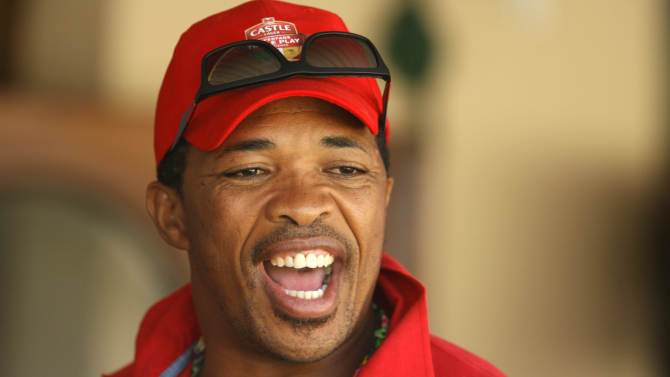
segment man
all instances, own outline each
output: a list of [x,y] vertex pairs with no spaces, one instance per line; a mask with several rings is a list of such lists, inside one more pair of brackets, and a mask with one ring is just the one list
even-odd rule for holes
[[[252,1],[198,22],[182,35],[163,81],[157,105],[155,139],[158,179],[147,187],[147,209],[163,238],[172,246],[188,251],[192,283],[154,305],[143,319],[137,339],[135,362],[112,376],[457,376],[502,376],[492,365],[428,333],[424,288],[396,262],[382,253],[386,209],[394,183],[388,174],[388,126],[385,116],[390,76],[376,49],[367,39],[349,34],[338,16],[322,10],[274,1]],[[380,93],[375,79],[387,83]]]

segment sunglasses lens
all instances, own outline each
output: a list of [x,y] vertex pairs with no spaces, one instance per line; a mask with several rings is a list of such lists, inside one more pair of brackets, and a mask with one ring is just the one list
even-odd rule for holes
[[333,68],[376,68],[378,64],[371,46],[365,41],[350,37],[336,36],[323,36],[313,40],[306,54],[306,59],[307,63],[314,67]]
[[240,80],[256,77],[276,72],[280,69],[280,63],[276,56],[269,51],[266,46],[246,45],[229,48],[209,57],[206,62],[207,76],[209,84],[214,85],[226,84]]

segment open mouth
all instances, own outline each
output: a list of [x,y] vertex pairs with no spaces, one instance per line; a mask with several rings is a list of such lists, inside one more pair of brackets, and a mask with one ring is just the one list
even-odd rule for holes
[[289,296],[307,300],[318,299],[322,297],[326,291],[331,278],[333,269],[334,257],[328,253],[323,251],[313,253],[296,253],[291,255],[281,256],[277,256],[265,263],[265,271],[272,280],[283,288],[285,293]]
[[265,255],[259,266],[266,280],[266,290],[271,300],[281,312],[295,318],[313,318],[324,317],[334,312],[342,266],[343,248],[333,248],[329,243],[325,245],[321,242],[296,240],[284,242],[280,245],[271,248]]

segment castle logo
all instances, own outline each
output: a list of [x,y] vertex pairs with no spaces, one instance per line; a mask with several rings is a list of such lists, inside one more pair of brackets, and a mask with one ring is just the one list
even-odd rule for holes
[[290,61],[294,61],[299,60],[302,47],[304,40],[303,36],[299,34],[295,25],[291,22],[277,21],[272,17],[262,18],[261,23],[244,30],[246,40],[262,40],[271,44],[276,48]]

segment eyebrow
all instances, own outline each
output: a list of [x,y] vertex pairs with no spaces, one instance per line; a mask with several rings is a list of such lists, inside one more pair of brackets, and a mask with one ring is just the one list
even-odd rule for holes
[[277,145],[271,141],[267,139],[248,139],[250,140],[245,140],[227,147],[218,154],[217,158],[224,156],[229,153],[239,151],[254,151],[274,149]]
[[359,143],[355,140],[351,138],[343,136],[329,136],[321,139],[320,144],[323,146],[330,148],[356,148],[361,150],[367,152],[365,148]]

